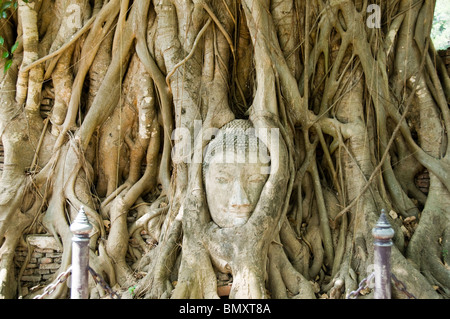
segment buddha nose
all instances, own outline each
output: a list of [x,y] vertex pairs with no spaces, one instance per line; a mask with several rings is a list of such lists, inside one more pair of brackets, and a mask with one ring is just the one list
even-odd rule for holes
[[245,192],[240,181],[239,180],[235,180],[233,184],[231,197],[230,201],[231,207],[239,209],[240,208],[245,208],[250,206],[250,203],[246,193]]

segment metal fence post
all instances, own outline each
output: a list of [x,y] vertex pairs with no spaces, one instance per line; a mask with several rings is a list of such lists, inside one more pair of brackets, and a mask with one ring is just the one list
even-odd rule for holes
[[71,232],[75,235],[72,238],[72,266],[71,299],[88,299],[88,276],[89,254],[89,234],[93,226],[89,222],[82,206],[76,218],[70,227]]
[[375,227],[372,230],[372,234],[374,238],[374,258],[375,278],[374,299],[391,299],[391,269],[390,265],[391,247],[393,244],[392,239],[394,235],[394,231],[387,219],[384,208],[383,209]]

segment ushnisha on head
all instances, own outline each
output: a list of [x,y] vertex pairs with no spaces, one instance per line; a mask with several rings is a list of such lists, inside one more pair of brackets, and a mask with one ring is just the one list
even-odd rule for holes
[[238,226],[246,223],[258,202],[260,195],[268,176],[270,158],[268,149],[256,135],[252,123],[247,120],[233,120],[221,128],[207,147],[203,162],[203,175],[208,205],[212,220],[219,226],[223,228]]

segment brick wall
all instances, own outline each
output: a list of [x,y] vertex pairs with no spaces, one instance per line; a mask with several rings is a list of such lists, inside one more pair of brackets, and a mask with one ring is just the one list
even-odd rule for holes
[[415,178],[415,183],[418,189],[424,193],[424,194],[428,194],[429,189],[430,179],[429,175],[428,170],[425,169],[425,170],[418,174]]
[[49,284],[54,280],[54,275],[60,267],[62,252],[60,248],[52,236],[44,235],[32,235],[27,237],[31,250],[31,255],[26,263],[29,252],[28,247],[21,246],[17,247],[15,256],[16,266],[16,272],[18,276],[21,270],[22,271],[21,282],[20,280],[21,290],[21,295],[25,296],[36,289],[47,286]]

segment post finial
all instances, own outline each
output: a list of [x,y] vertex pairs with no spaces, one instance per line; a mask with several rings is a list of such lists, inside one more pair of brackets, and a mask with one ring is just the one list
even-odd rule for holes
[[92,229],[93,228],[88,219],[83,206],[81,206],[79,211],[73,223],[71,224],[70,228],[71,232],[75,235],[89,235],[89,234]]
[[383,246],[391,246],[392,244],[392,237],[393,239],[395,233],[390,224],[387,218],[387,216],[384,209],[382,209],[381,212],[380,216],[375,226],[372,230],[372,234],[375,240],[374,244],[376,245]]

